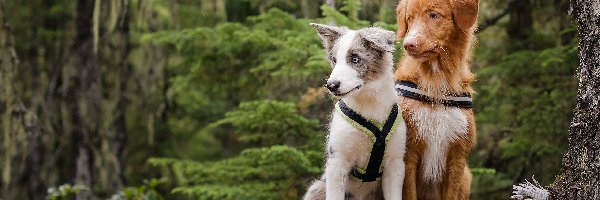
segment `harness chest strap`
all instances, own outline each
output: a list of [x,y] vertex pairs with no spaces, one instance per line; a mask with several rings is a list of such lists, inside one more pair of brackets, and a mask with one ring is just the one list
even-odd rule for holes
[[433,98],[429,96],[426,92],[419,89],[417,84],[409,81],[397,80],[395,86],[395,88],[399,96],[402,96],[422,101],[429,103],[439,103],[445,106],[465,108],[473,108],[473,103],[472,99],[471,94],[467,93],[445,96],[444,99],[438,100],[437,101]]
[[362,116],[351,109],[341,100],[336,105],[336,109],[346,121],[356,128],[367,134],[373,143],[369,159],[365,169],[357,168],[353,168],[351,172],[352,175],[363,182],[371,182],[382,176],[382,169],[381,165],[385,154],[386,145],[387,143],[402,120],[397,104],[394,104],[386,121],[382,125],[366,119]]

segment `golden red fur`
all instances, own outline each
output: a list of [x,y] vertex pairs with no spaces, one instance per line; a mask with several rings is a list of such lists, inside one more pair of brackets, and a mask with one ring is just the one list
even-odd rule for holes
[[[401,60],[395,74],[396,80],[407,80],[418,84],[420,89],[428,93],[435,98],[441,98],[445,95],[467,93],[474,93],[470,83],[476,79],[470,70],[471,56],[471,49],[474,42],[474,33],[477,16],[479,0],[401,0],[397,8],[398,34],[398,39],[404,39],[405,54]],[[476,131],[473,113],[472,109],[459,109],[466,120],[466,127],[459,133],[446,133],[460,135],[459,139],[449,141],[445,155],[445,169],[438,176],[442,179],[438,182],[431,182],[424,178],[424,163],[426,151],[430,142],[423,137],[428,133],[419,132],[423,127],[417,127],[431,120],[415,116],[415,112],[446,112],[444,105],[427,103],[403,97],[398,101],[403,110],[403,116],[407,124],[407,152],[405,158],[406,169],[403,191],[403,199],[407,200],[426,199],[469,199],[471,174],[467,164],[466,158],[476,141]],[[443,113],[439,116],[456,116],[447,113]]]

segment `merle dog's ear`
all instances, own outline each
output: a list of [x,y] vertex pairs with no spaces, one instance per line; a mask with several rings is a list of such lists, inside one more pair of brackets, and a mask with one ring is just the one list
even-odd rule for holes
[[348,30],[346,28],[331,26],[321,24],[311,23],[310,24],[311,26],[315,28],[315,29],[318,33],[322,41],[324,46],[327,50],[331,50],[335,41]]
[[359,34],[361,38],[368,42],[370,47],[381,50],[389,52],[393,52],[395,51],[395,47],[394,43],[396,38],[396,34],[394,32],[386,30],[382,28],[378,27],[371,27],[359,30]]

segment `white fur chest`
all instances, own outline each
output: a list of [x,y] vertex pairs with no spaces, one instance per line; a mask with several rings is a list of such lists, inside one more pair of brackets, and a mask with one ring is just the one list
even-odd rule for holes
[[351,162],[353,166],[362,167],[367,162],[370,155],[370,151],[373,143],[367,134],[362,132],[353,126],[343,118],[336,110],[332,117],[332,121],[330,125],[330,134],[328,140],[328,151],[334,151],[328,153],[333,153],[337,156],[343,156],[347,160]]
[[433,108],[423,108],[415,110],[412,114],[412,119],[415,123],[417,130],[417,137],[426,142],[427,146],[422,161],[423,169],[423,178],[429,182],[439,182],[446,166],[446,156],[449,144],[462,138],[467,137],[468,122],[467,117],[459,108],[451,107],[437,107]]

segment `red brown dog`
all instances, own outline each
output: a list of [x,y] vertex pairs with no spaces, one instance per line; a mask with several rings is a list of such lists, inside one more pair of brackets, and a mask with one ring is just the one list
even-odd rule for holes
[[471,180],[472,176],[468,167],[466,158],[476,141],[476,132],[471,97],[474,92],[470,84],[476,77],[470,72],[471,50],[474,40],[474,33],[479,4],[479,0],[401,0],[397,8],[398,39],[404,38],[405,55],[401,60],[395,74],[397,90],[401,96],[399,104],[403,111],[403,116],[407,124],[407,150],[405,158],[406,169],[403,191],[403,200],[439,199],[448,200],[469,198]]

